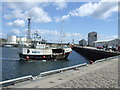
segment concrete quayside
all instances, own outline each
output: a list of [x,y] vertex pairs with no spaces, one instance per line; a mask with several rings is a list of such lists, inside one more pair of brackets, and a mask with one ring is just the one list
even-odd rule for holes
[[[34,76],[27,76],[19,78],[12,80],[11,80],[0,82],[1,85],[6,86],[2,88],[7,88],[41,88],[107,88],[105,87],[109,88],[109,87],[113,88],[117,88],[119,87],[118,76],[118,63],[120,56],[120,54],[118,53],[102,51],[99,50],[94,50],[92,48],[91,52],[93,51],[95,54],[95,51],[98,53],[99,52],[103,54],[108,53],[112,54],[114,56],[108,56],[95,61],[94,62],[93,64],[88,64],[84,63],[79,65],[71,66],[73,67],[68,67],[56,70],[45,72],[42,73],[38,76],[32,77]],[[91,54],[88,49],[85,49],[86,52],[87,50]],[[74,48],[73,48],[74,50],[76,49]],[[78,46],[77,49],[78,51]],[[96,58],[96,55],[95,56]]]

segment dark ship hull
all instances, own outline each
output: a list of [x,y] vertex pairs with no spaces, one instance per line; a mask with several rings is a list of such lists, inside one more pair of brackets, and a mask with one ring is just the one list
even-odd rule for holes
[[67,59],[70,53],[71,52],[68,52],[63,54],[59,54],[47,55],[31,55],[23,54],[19,54],[20,60],[58,60]]

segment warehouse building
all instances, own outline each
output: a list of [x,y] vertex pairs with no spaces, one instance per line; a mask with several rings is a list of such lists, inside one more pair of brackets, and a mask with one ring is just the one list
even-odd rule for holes
[[120,39],[118,37],[117,39],[105,40],[95,41],[94,43],[95,47],[102,46],[107,46],[105,45],[109,46],[116,47],[120,46]]
[[82,46],[86,46],[87,41],[84,39],[83,39],[79,41],[79,45]]

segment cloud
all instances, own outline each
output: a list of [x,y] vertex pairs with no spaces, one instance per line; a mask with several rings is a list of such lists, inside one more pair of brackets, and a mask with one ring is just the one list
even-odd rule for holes
[[85,4],[74,10],[69,13],[71,16],[82,16],[80,17],[84,16],[88,16],[92,14],[97,4],[95,3],[96,4],[92,4],[91,2],[86,4]]
[[[58,10],[62,10],[62,9],[67,7],[67,3],[63,0],[58,1],[56,0],[56,1],[52,3],[44,2],[38,2],[40,3],[36,2],[15,2],[3,3],[3,17],[6,19],[21,19],[26,20],[26,18],[30,17],[28,16],[32,17],[33,22],[40,23],[45,23],[52,22],[52,19],[49,15],[43,8],[49,6],[49,5],[53,5],[56,6],[57,11]],[[62,17],[62,19],[66,18],[67,20],[68,14],[65,18],[65,16]],[[57,17],[56,20],[56,22],[59,22],[60,21]],[[9,23],[10,25],[12,24],[10,23]]]
[[58,16],[54,17],[55,22],[60,22],[61,21],[68,20],[70,16],[71,15],[65,15],[61,17],[56,17]]
[[113,35],[109,36],[105,35],[99,35],[98,38],[98,40],[110,40],[118,38],[118,35]]
[[60,1],[56,0],[55,0],[54,4],[57,8],[55,9],[60,10],[61,10],[67,7],[67,2],[66,4],[65,0],[58,0]]
[[73,33],[65,32],[61,34],[61,32],[57,30],[49,30],[39,29],[35,29],[30,32],[35,33],[33,32],[37,31],[39,35],[46,39],[47,39],[48,42],[53,41],[51,42],[56,42],[56,43],[60,42],[61,36],[64,43],[65,41],[67,43],[72,41],[72,39],[76,39],[75,40],[77,43],[80,39],[84,38],[82,37],[84,36],[79,33]]
[[13,29],[10,33],[12,34],[19,35],[20,33],[19,29]]
[[19,18],[23,19],[24,18],[26,17],[22,10],[14,9],[16,10],[13,10],[9,13],[8,14],[4,14],[3,18],[4,17],[6,19]]
[[78,16],[82,17],[87,16],[91,16],[102,19],[105,19],[111,16],[113,12],[117,12],[118,10],[117,11],[118,6],[117,2],[107,2],[106,0],[102,0],[102,1],[95,3],[90,2],[80,6],[80,7],[72,11],[70,11],[68,15],[74,16]]
[[70,15],[65,15],[61,17],[54,17],[55,22],[60,22],[61,21],[68,20],[70,17]]
[[13,26],[13,23],[12,22],[8,22],[7,25],[9,26]]
[[56,16],[57,17],[54,17],[55,22],[60,22],[61,20],[61,18]]
[[118,6],[117,2],[107,2],[109,3],[105,2],[100,2],[102,3],[99,3],[96,10],[95,9],[91,15],[97,17],[98,18],[105,19],[113,15],[111,14],[118,11],[118,9],[117,11]]
[[[37,31],[39,35],[40,36],[44,39],[45,39],[49,42],[51,42],[60,43],[61,39],[62,36],[62,42],[65,43],[71,42],[72,43],[73,38],[77,44],[79,40],[83,38],[83,37],[84,36],[79,33],[75,33],[63,32],[61,36],[61,32],[57,30],[52,30],[46,29],[48,30],[44,29],[40,29],[36,28],[37,29],[31,29],[31,36]],[[22,30],[16,29],[15,28],[8,33],[13,34],[14,34],[18,36],[22,36],[20,35],[24,36],[27,36],[27,28],[26,28]]]
[[101,19],[106,19],[111,16],[113,16],[111,15],[115,12],[118,12],[118,4],[117,0],[114,0],[114,3],[113,0],[110,0],[109,2],[106,0],[102,0],[98,2],[89,2],[82,5],[78,8],[74,9],[76,10],[69,11],[69,13],[65,15],[64,15],[61,17],[54,17],[55,21],[56,22],[60,22],[62,20],[67,20],[71,17],[73,16],[77,16],[81,17],[90,16],[95,17]]
[[70,16],[71,15],[64,15],[64,17],[63,15],[61,19],[64,20],[68,20]]
[[31,17],[32,17],[33,21],[34,22],[38,23],[45,22],[43,23],[52,22],[52,20],[50,16],[49,17],[48,13],[43,10],[43,8],[45,5],[46,4],[42,5],[41,4],[43,3],[8,3],[6,4],[7,3],[3,4],[3,9],[4,7],[3,12],[3,17],[6,19],[22,19],[26,20],[26,18]]
[[9,8],[13,10],[20,10],[18,9],[26,10],[30,9],[36,6],[37,7],[41,7],[41,8],[45,6],[47,3],[39,2],[40,3],[36,2],[29,2],[31,1],[27,2],[23,1],[25,2],[7,2],[3,3],[3,8],[6,9],[4,8]]
[[10,26],[23,27],[25,26],[25,22],[22,20],[18,19],[13,22],[8,22],[7,25]]
[[38,7],[33,7],[33,8],[26,12],[25,11],[26,15],[30,16],[28,15],[30,15],[33,21],[34,22],[38,22],[38,23],[42,22],[47,23],[48,22],[52,22],[52,20],[50,16],[47,15],[49,14],[42,9]]
[[35,29],[30,32],[34,33],[36,30],[39,34],[44,35],[57,36],[61,35],[60,34],[57,30],[49,30],[39,29]]

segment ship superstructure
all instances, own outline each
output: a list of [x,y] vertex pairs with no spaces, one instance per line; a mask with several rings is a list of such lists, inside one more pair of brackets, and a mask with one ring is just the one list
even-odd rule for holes
[[69,54],[72,50],[69,46],[59,45],[54,46],[56,47],[52,47],[48,45],[46,45],[46,40],[41,38],[38,34],[37,31],[34,33],[34,37],[32,41],[30,41],[30,20],[32,19],[28,18],[28,33],[27,40],[29,40],[28,43],[29,43],[29,47],[21,47],[19,51],[19,54],[20,60],[41,60],[45,59],[44,60],[56,59],[59,60],[57,59],[61,60],[59,59],[65,59],[67,58]]

